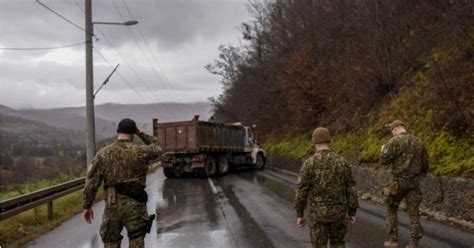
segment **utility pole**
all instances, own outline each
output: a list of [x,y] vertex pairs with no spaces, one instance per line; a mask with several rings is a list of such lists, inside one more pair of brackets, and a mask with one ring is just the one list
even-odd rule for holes
[[[87,124],[86,133],[86,145],[87,167],[88,170],[92,164],[92,161],[95,155],[96,150],[95,133],[95,112],[94,99],[93,62],[93,35],[94,37],[93,26],[94,24],[111,25],[118,25],[129,26],[136,25],[139,21],[132,20],[126,21],[122,23],[118,22],[92,22],[92,0],[85,0],[85,34],[86,44],[85,48],[86,54],[86,114]],[[117,69],[118,65],[117,66],[112,73]],[[106,79],[108,81],[111,75]]]
[[93,57],[92,44],[93,34],[92,11],[92,4],[91,0],[85,0],[85,36],[86,42],[85,46],[86,56],[86,115],[87,122],[86,133],[86,147],[87,165],[87,169],[89,169],[96,151],[95,134],[95,118],[93,88],[94,88],[93,79]]

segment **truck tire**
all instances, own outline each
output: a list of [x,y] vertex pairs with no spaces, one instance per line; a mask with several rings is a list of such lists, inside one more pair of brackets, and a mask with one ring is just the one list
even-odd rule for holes
[[168,178],[175,178],[174,168],[172,167],[163,167],[163,171],[165,176]]
[[258,153],[257,155],[255,167],[253,167],[257,170],[263,170],[265,166],[266,160],[262,153]]
[[211,156],[207,156],[206,161],[205,159],[204,172],[206,177],[212,177],[216,175],[217,173],[217,169],[216,160]]
[[183,177],[185,173],[184,170],[183,165],[181,164],[177,164],[173,166],[174,172],[175,177],[178,178]]
[[218,169],[219,175],[226,175],[229,171],[229,161],[226,156],[220,156],[218,160]]

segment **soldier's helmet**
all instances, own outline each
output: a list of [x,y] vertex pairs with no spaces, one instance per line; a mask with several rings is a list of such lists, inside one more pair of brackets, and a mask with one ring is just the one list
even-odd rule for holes
[[317,144],[324,143],[328,143],[331,141],[331,137],[330,132],[327,128],[321,127],[319,127],[315,129],[312,134],[312,139],[313,143]]
[[126,119],[121,120],[118,125],[117,132],[118,133],[134,134],[135,133],[138,131],[135,121],[132,120],[128,118],[124,118]]
[[391,123],[387,125],[391,128],[389,129],[392,130],[397,127],[400,126],[406,127],[405,123],[403,121],[399,120],[395,120]]

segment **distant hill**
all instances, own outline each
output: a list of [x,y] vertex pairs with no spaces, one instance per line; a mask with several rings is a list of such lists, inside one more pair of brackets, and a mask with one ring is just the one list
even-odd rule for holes
[[[44,110],[18,110],[12,113],[8,114],[14,116],[24,119],[38,121],[53,127],[61,128],[65,128],[73,130],[80,131],[84,132],[86,130],[85,125],[86,123],[85,116],[83,116],[67,110],[68,109],[48,109]],[[103,119],[96,115],[96,126],[97,138],[103,138],[108,137],[113,134],[110,130],[114,130],[114,126],[112,122]]]
[[84,133],[76,130],[52,127],[44,123],[36,121],[24,119],[16,116],[12,116],[2,113],[0,121],[0,130],[2,141],[2,146],[4,145],[9,146],[13,144],[18,144],[20,143],[35,146],[51,146],[58,147],[67,145],[68,146],[74,145],[78,147],[82,146],[84,139]]
[[[140,128],[151,133],[151,126],[152,118],[158,118],[160,122],[192,119],[193,115],[200,115],[202,120],[207,120],[211,115],[211,108],[210,103],[202,102],[196,103],[166,103],[144,104],[119,104],[109,103],[96,106],[95,110],[96,118],[96,134],[98,139],[106,138],[115,135],[116,124],[119,120],[127,117],[135,120]],[[60,128],[65,128],[83,132],[86,130],[85,107],[75,107],[48,109],[38,109],[16,110],[0,104],[0,113],[11,116],[18,117],[25,120],[31,120],[38,121],[50,126]]]
[[5,114],[14,113],[15,111],[15,110],[9,107],[2,105],[0,105],[0,113]]

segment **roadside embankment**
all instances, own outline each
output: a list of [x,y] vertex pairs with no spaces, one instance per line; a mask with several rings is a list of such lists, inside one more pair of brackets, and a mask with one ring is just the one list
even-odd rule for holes
[[[421,180],[421,189],[423,193],[423,199],[421,211],[425,214],[431,216],[440,221],[446,221],[458,224],[468,228],[474,229],[474,180],[457,178],[435,176],[431,174]],[[357,190],[363,199],[381,202],[381,195],[382,189],[389,180],[390,174],[388,170],[381,168],[365,166],[352,166],[353,176],[357,184]],[[268,161],[269,167],[297,173],[301,166],[303,160],[284,158],[280,158],[276,156],[269,156]]]

